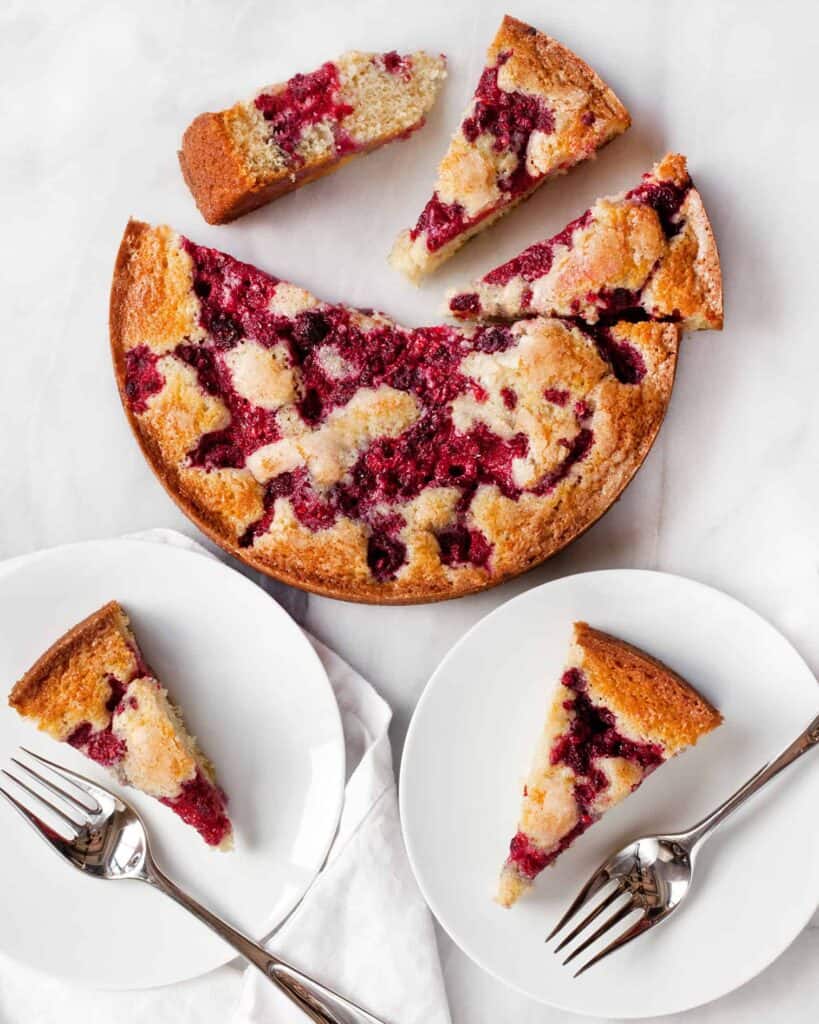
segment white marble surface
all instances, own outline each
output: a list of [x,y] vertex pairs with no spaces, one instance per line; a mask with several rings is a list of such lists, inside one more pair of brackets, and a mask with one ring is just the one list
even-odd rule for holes
[[[610,566],[648,567],[683,573],[723,588],[771,618],[819,671],[819,483],[816,472],[819,423],[815,393],[819,308],[812,284],[817,260],[815,14],[807,4],[629,0],[548,5],[517,0],[514,11],[577,49],[608,79],[631,109],[635,126],[596,161],[540,191],[526,207],[475,242],[424,290],[416,293],[383,265],[393,234],[420,209],[436,160],[471,88],[503,6],[417,0],[410,4],[273,0],[115,3],[7,0],[0,10],[5,129],[0,137],[3,287],[0,458],[0,557],[60,543],[168,524],[193,532],[153,479],[128,432],[113,385],[106,340],[107,293],[114,253],[127,215],[162,221],[314,289],[322,297],[379,306],[408,322],[434,321],[445,287],[558,229],[597,195],[626,187],[667,147],[685,151],[714,221],[725,271],[727,330],[687,339],[669,417],[647,465],[616,508],[576,545],[525,578],[485,595],[439,606],[381,609],[338,603],[270,585],[291,612],[371,679],[396,710],[393,740],[398,751],[417,696],[440,657],[471,623],[518,591],[562,574]],[[418,48],[444,49],[451,57],[451,78],[426,130],[227,228],[209,228],[200,220],[177,171],[174,148],[190,117],[348,48]],[[777,1019],[790,1022],[814,1021],[819,1002],[819,918],[774,966],[737,994],[683,1017],[687,1024]],[[439,936],[455,1024],[549,1024],[571,1018],[529,1002],[482,974],[443,935]],[[228,969],[180,988],[176,1020],[225,1020],[238,988],[238,974]],[[27,976],[0,979],[0,1019],[12,1024],[57,1018],[52,989]],[[83,1005],[101,1014],[117,1004],[110,995],[77,993],[58,1007],[65,1019],[77,1019]]]

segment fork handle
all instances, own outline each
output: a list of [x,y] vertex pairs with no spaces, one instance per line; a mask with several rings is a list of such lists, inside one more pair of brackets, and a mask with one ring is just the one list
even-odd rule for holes
[[678,838],[687,842],[692,851],[702,843],[730,815],[741,806],[779,773],[811,749],[819,744],[819,716],[817,716],[803,732],[774,760],[765,765],[722,804],[711,813]]
[[359,1006],[301,972],[293,966],[275,955],[199,903],[162,872],[155,864],[146,865],[146,880],[195,916],[259,970],[316,1024],[386,1024]]

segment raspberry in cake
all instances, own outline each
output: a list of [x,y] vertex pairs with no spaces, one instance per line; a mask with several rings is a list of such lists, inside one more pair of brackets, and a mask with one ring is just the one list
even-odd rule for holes
[[67,743],[109,770],[121,785],[129,785],[159,800],[199,833],[208,845],[225,851],[233,846],[233,829],[227,812],[226,797],[216,782],[214,770],[182,723],[181,713],[145,663],[124,610],[113,600],[71,629],[48,650],[12,689],[8,704],[58,741]]
[[439,167],[433,193],[413,228],[399,234],[390,258],[392,264],[415,282],[444,262],[468,240],[528,196],[546,180],[589,158],[630,125],[629,114],[614,93],[587,64],[552,38],[507,15],[489,49],[486,63],[473,97]]
[[382,313],[322,302],[302,289],[171,231],[132,222],[125,233],[114,276],[111,307],[112,350],[123,403],[144,453],[175,501],[211,538],[251,566],[297,586],[345,599],[396,603],[447,598],[494,585],[541,562],[590,526],[617,499],[648,453],[671,395],[680,331],[677,324],[623,322],[589,327],[554,318],[531,318],[512,325],[403,327]]
[[366,153],[396,139],[404,139],[422,126],[446,76],[444,56],[433,56],[421,51],[406,55],[352,51],[306,74],[297,74],[286,82],[262,89],[256,96],[221,112],[200,114],[185,131],[179,156],[183,175],[205,220],[214,224],[226,223],[332,171],[355,155]]
[[679,676],[662,663],[625,642],[580,622],[576,623],[567,666],[551,698],[551,704],[524,790],[518,829],[511,842],[509,855],[502,870],[497,900],[509,908],[543,871],[600,817],[634,791],[656,768],[721,724],[722,716]]
[[536,243],[448,299],[449,312],[458,319],[515,319],[535,315],[578,317],[589,323],[625,319],[677,320],[686,329],[722,328],[722,291],[720,265],[714,236],[700,195],[689,177],[685,156],[668,154],[630,191],[601,200],[552,238]]

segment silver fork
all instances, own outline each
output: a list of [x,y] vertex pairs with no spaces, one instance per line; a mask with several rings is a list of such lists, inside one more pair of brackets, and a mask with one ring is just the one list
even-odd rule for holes
[[630,915],[639,911],[641,915],[616,938],[593,956],[575,974],[576,978],[601,960],[668,918],[681,904],[691,889],[696,858],[704,843],[729,816],[785,768],[819,743],[819,715],[777,758],[765,765],[714,811],[689,829],[676,833],[641,837],[628,844],[608,858],[591,876],[545,941],[551,941],[587,903],[613,883],[613,887],[577,926],[573,928],[554,949],[556,954],[576,939],[606,910],[620,900],[621,905],[574,949],[563,963],[567,964]]
[[48,844],[76,868],[93,877],[104,879],[133,879],[151,884],[189,911],[257,968],[316,1024],[385,1024],[376,1017],[298,970],[257,943],[196,901],[160,870],[152,856],[146,829],[136,810],[120,797],[77,773],[22,748],[27,755],[48,768],[55,778],[47,777],[16,758],[10,758],[18,770],[56,797],[55,801],[48,799],[22,779],[4,769],[0,771],[33,800],[47,808],[60,822],[68,836],[55,830],[36,813],[0,785],[0,792]]

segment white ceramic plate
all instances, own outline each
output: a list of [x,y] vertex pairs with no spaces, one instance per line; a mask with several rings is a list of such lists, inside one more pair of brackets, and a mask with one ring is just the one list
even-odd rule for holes
[[[338,823],[344,787],[344,742],[337,705],[323,667],[301,630],[267,594],[237,572],[198,554],[158,544],[119,540],[70,545],[18,560],[0,574],[0,677],[9,687],[60,633],[110,599],[117,598],[128,611],[147,660],[182,706],[186,722],[216,766],[236,830],[236,851],[225,854],[211,850],[167,808],[131,789],[125,793],[145,818],[160,865],[195,896],[258,939],[269,933],[298,902],[322,865]],[[233,951],[169,899],[141,884],[92,881],[66,865],[0,800],[0,877],[3,881],[0,950],[52,974],[104,988],[131,988],[161,985],[198,975],[232,959]],[[5,757],[21,744],[110,785],[110,776],[80,754],[38,732],[4,704],[0,708],[0,754]]]
[[[560,579],[520,595],[482,620],[448,654],[428,684],[410,726],[401,768],[401,815],[410,862],[429,905],[453,940],[484,969],[537,1000],[574,1012],[613,1018],[633,1018],[674,1013],[709,1001],[747,982],[786,949],[819,905],[819,754],[812,754],[771,785],[710,841],[698,864],[696,889],[673,920],[575,980],[543,940],[585,879],[608,853],[635,835],[687,826],[710,810],[799,733],[819,710],[819,689],[807,666],[784,638],[754,612],[713,589],[679,577],[644,571],[603,571]],[[661,768],[643,787],[583,836],[512,910],[504,910],[491,901],[497,876],[515,828],[522,782],[545,715],[549,688],[562,670],[573,621],[580,619],[623,637],[671,664],[722,710],[726,723],[694,748]]]

